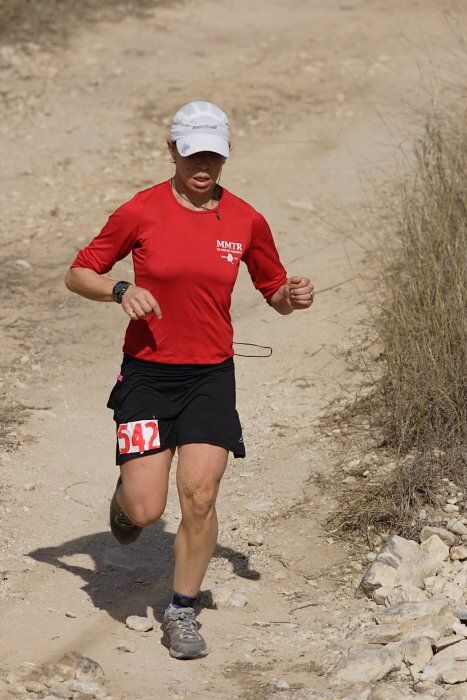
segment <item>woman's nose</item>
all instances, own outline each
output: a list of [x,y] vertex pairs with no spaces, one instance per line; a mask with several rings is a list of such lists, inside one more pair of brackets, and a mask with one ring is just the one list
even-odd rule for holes
[[205,166],[209,167],[210,163],[210,156],[209,152],[200,152],[196,154],[196,164],[198,167]]

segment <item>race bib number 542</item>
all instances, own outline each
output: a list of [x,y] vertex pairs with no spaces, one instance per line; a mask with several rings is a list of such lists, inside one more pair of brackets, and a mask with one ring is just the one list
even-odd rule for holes
[[140,453],[160,447],[160,440],[158,424],[158,420],[140,420],[119,425],[117,433],[119,452],[122,455],[130,453]]

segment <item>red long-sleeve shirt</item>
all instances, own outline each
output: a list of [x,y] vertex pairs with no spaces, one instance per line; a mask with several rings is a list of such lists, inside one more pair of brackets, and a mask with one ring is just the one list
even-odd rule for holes
[[113,213],[102,230],[77,256],[71,267],[91,268],[99,274],[108,273],[116,262],[132,252],[136,285],[150,291],[160,305],[163,317],[159,320],[152,312],[146,318],[128,322],[123,352],[140,359],[175,364],[208,364],[220,362],[233,355],[233,332],[230,315],[231,295],[237,277],[240,259],[246,263],[254,285],[269,303],[271,297],[286,281],[287,273],[279,258],[270,229],[265,219],[251,206],[224,188],[218,206],[213,210],[194,211],[183,206],[174,196],[169,181],[165,181],[137,194]]

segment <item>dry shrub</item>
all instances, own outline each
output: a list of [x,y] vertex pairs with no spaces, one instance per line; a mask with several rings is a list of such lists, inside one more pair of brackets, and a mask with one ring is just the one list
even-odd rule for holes
[[346,417],[371,416],[373,424],[382,429],[387,455],[396,456],[395,467],[378,480],[346,490],[340,508],[332,515],[331,522],[336,531],[367,531],[372,528],[406,531],[413,526],[420,506],[439,502],[444,479],[449,478],[465,489],[465,467],[467,422],[466,337],[466,305],[467,195],[465,181],[467,157],[466,117],[439,115],[428,118],[423,134],[414,147],[414,164],[391,205],[394,211],[386,221],[383,244],[376,253],[381,295],[373,303],[372,324],[381,344],[384,368],[371,394],[349,408]]
[[466,341],[466,293],[467,195],[465,179],[467,159],[467,141],[465,114],[458,120],[437,117],[429,120],[423,136],[415,146],[415,171],[403,190],[401,215],[388,235],[394,235],[395,247],[390,240],[380,260],[381,279],[384,291],[381,313],[376,319],[376,329],[383,346],[387,369],[379,396],[387,411],[385,430],[387,441],[402,451],[459,445],[465,440],[467,420]]

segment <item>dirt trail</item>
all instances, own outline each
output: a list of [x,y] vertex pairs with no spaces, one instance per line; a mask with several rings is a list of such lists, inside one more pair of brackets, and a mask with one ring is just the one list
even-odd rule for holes
[[[195,0],[158,6],[145,18],[134,16],[72,31],[66,47],[51,49],[40,43],[2,47],[2,189],[1,202],[5,220],[2,236],[2,370],[5,402],[14,399],[30,409],[25,423],[10,408],[2,436],[1,553],[1,666],[14,669],[22,660],[43,661],[74,648],[100,661],[114,698],[265,697],[281,676],[293,687],[322,683],[314,643],[364,609],[352,596],[357,575],[348,568],[349,551],[325,537],[319,525],[333,498],[308,484],[310,475],[328,472],[335,464],[333,436],[319,429],[319,417],[353,385],[343,352],[351,343],[363,313],[358,282],[364,259],[365,233],[351,222],[366,205],[362,181],[378,182],[393,165],[392,146],[403,141],[411,129],[419,73],[456,59],[445,52],[453,37],[446,12],[454,3],[437,3],[436,11],[416,2],[344,2]],[[255,205],[269,219],[288,272],[312,276],[318,292],[313,310],[282,318],[263,302],[242,268],[232,308],[236,340],[274,346],[270,359],[236,358],[238,408],[244,429],[247,460],[231,460],[218,500],[221,525],[218,554],[210,567],[204,588],[221,585],[248,596],[248,605],[242,609],[203,610],[200,617],[212,653],[205,659],[188,665],[173,661],[159,642],[159,629],[140,637],[123,626],[126,615],[152,613],[159,621],[170,589],[171,546],[179,517],[173,484],[166,516],[129,549],[118,547],[107,530],[107,508],[115,482],[113,423],[105,403],[119,365],[125,318],[117,305],[94,304],[68,294],[62,283],[64,271],[78,249],[101,227],[110,211],[136,191],[171,175],[171,166],[163,145],[169,118],[183,102],[203,97],[219,104],[233,117],[234,149],[222,183]],[[135,638],[137,652],[124,654],[115,649],[115,640]],[[257,530],[265,537],[263,546],[248,546],[248,537]],[[126,279],[131,266],[124,260],[117,268]],[[303,601],[311,605],[292,612]]]

